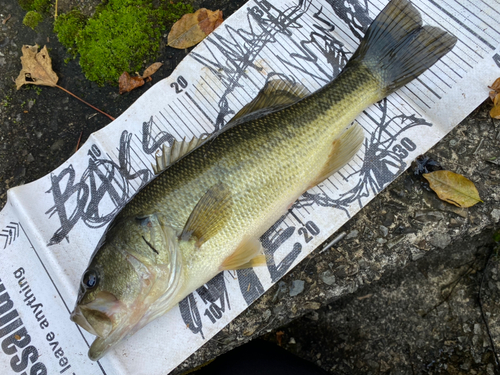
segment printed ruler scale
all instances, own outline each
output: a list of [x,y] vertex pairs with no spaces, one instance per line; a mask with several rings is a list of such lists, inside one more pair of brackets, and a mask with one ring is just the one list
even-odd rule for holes
[[[6,374],[29,370],[52,374],[165,374],[174,368],[239,314],[319,245],[408,167],[409,163],[436,143],[488,95],[487,85],[500,75],[500,14],[497,0],[480,1],[424,0],[414,2],[426,23],[440,27],[460,38],[455,48],[422,76],[387,98],[365,110],[357,120],[366,132],[365,145],[351,162],[329,179],[302,195],[288,212],[262,236],[261,242],[273,261],[266,267],[220,274],[181,302],[179,306],[126,340],[97,363],[87,360],[87,350],[94,337],[69,321],[69,311],[73,308],[81,275],[106,226],[132,196],[154,176],[151,165],[161,144],[219,131],[247,103],[252,100],[269,79],[283,79],[302,84],[312,91],[322,87],[339,73],[357,46],[371,21],[385,5],[387,1],[329,0],[277,1],[255,0],[247,3],[186,57],[170,77],[156,84],[114,122],[91,137],[73,157],[49,175],[30,184],[9,190],[7,203],[0,215],[0,307],[0,341],[11,340],[16,331],[23,334],[23,346],[0,352],[0,369]],[[25,364],[19,359],[28,347],[33,358]],[[146,366],[136,358],[153,358]],[[163,345],[151,345],[151,336]]]

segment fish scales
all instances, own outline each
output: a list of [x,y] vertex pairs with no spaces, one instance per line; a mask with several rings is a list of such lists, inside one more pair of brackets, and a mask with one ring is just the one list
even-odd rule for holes
[[[327,159],[333,142],[344,128],[367,106],[380,98],[380,85],[374,76],[359,69],[349,69],[321,90],[288,108],[231,128],[217,136],[213,141],[209,141],[164,172],[138,194],[129,204],[120,216],[134,217],[156,212],[161,222],[170,223],[177,231],[181,231],[194,207],[209,188],[220,182],[228,185],[233,201],[233,215],[226,228],[214,239],[195,254],[194,258],[186,261],[197,264],[198,257],[212,256],[224,260],[237,244],[235,240],[248,233],[260,235],[284,213],[288,205],[300,196],[319,173]],[[207,270],[196,268],[195,272],[206,274]],[[215,254],[212,247],[219,249]]]
[[89,351],[89,357],[95,361],[124,338],[129,336],[176,305],[180,300],[223,270],[244,268],[265,262],[259,238],[293,203],[306,190],[322,182],[351,159],[363,143],[363,131],[358,123],[347,128],[361,111],[409,82],[431,66],[454,46],[456,38],[438,28],[422,25],[420,14],[407,0],[391,0],[371,25],[360,45],[338,77],[321,89],[307,96],[301,86],[283,82],[268,82],[257,98],[244,108],[226,128],[206,141],[196,140],[193,151],[186,142],[174,142],[170,151],[164,151],[166,169],[132,199],[117,217],[99,245],[82,279],[76,306],[71,318],[85,329],[97,336]]

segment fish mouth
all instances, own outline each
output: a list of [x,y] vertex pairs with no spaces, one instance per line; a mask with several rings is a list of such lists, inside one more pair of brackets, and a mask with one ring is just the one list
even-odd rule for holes
[[109,349],[115,345],[121,338],[117,338],[110,340],[111,337],[105,338],[97,337],[91,345],[89,349],[88,354],[89,359],[93,361],[97,361],[101,359],[105,355]]
[[88,355],[91,360],[96,361],[103,357],[108,350],[123,338],[130,334],[131,326],[126,324],[122,325],[121,328],[118,324],[113,325],[112,315],[111,317],[100,311],[92,309],[86,308],[86,305],[77,305],[70,316],[71,320],[90,333],[97,336],[89,350]]
[[83,309],[79,306],[76,306],[70,317],[71,320],[90,333],[96,336],[105,338],[109,335],[113,328],[113,324],[110,317],[103,313],[99,311],[95,310],[87,310]]
[[145,312],[147,311],[147,307],[143,309],[131,309],[127,315],[128,316],[122,318],[119,324],[118,323],[105,335],[96,335],[97,337],[92,344],[89,349],[88,355],[91,360],[96,361],[103,357],[109,350],[122,340],[132,335],[150,321],[144,318]]
[[71,320],[90,333],[99,337],[104,338],[110,335],[115,325],[116,315],[121,309],[122,305],[113,294],[102,291],[96,294],[95,300],[85,304],[77,304],[70,317]]
[[97,336],[97,333],[92,326],[88,321],[79,306],[76,306],[74,310],[71,314],[69,319],[90,333]]
[[110,293],[102,291],[96,294],[95,300],[85,304],[77,304],[70,316],[71,320],[90,333],[97,336],[89,350],[88,355],[91,360],[96,361],[103,357],[110,349],[123,339],[131,335],[143,326],[149,321],[143,319],[149,305],[138,305],[127,306],[118,300]]

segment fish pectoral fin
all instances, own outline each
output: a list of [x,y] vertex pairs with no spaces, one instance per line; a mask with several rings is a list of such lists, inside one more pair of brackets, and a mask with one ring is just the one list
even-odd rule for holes
[[356,122],[355,124],[343,132],[332,144],[332,148],[327,161],[319,174],[310,185],[309,189],[317,185],[329,177],[334,173],[340,169],[351,160],[361,147],[364,140],[364,135],[362,127]]
[[155,174],[159,174],[166,169],[175,162],[205,142],[209,137],[199,137],[201,138],[194,137],[188,142],[185,138],[181,141],[174,140],[172,146],[168,147],[164,144],[163,144],[161,153],[157,153],[155,156],[155,164],[151,164]]
[[263,248],[258,238],[248,236],[242,241],[233,253],[224,260],[220,267],[220,271],[227,270],[234,270],[250,268],[257,266],[266,265],[266,257],[263,252]]
[[224,183],[220,183],[211,187],[199,201],[193,210],[180,236],[180,239],[186,241],[193,237],[197,238],[197,245],[198,247],[219,232],[228,221],[232,214],[232,195],[228,187]]
[[299,83],[295,83],[281,79],[275,79],[273,80],[269,80],[254,99],[246,105],[231,119],[226,126],[234,125],[237,122],[241,122],[246,121],[248,117],[259,117],[260,114],[265,114],[276,111],[293,104],[301,99],[310,95],[311,93],[306,87]]

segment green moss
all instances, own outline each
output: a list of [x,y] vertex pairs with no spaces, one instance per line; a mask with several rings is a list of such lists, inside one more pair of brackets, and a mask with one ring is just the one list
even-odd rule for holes
[[36,11],[42,13],[47,11],[50,5],[51,1],[52,0],[18,0],[19,3],[22,8],[27,11]]
[[163,1],[160,6],[159,15],[163,21],[163,25],[171,25],[181,18],[184,14],[194,12],[193,8],[190,4],[186,4],[179,2],[175,4],[168,1]]
[[136,7],[128,6],[115,11],[104,10],[95,18],[89,20],[87,27],[82,31],[76,39],[80,56],[80,64],[87,78],[100,84],[116,81],[119,76],[125,71],[135,71],[141,68],[143,60],[154,58],[159,47],[160,29],[154,28],[152,23],[148,21],[148,16],[146,12],[140,12]]
[[33,9],[33,0],[18,0],[18,2],[22,9],[23,9],[26,11],[34,10]]
[[44,18],[41,14],[36,11],[29,11],[25,16],[23,20],[23,24],[33,29],[35,29],[41,21]]
[[76,38],[85,27],[87,22],[87,18],[78,10],[76,9],[64,14],[57,17],[54,22],[54,30],[57,34],[59,40],[68,50],[75,57],[77,53],[76,42]]
[[150,0],[110,0],[99,6],[93,17],[85,21],[80,14],[70,12],[63,16],[58,17],[55,24],[55,30],[62,44],[80,54],[80,65],[87,78],[101,85],[105,83],[116,83],[120,75],[125,71],[132,72],[140,70],[143,66],[144,60],[152,61],[156,57],[159,47],[162,33],[184,14],[193,11],[192,7],[183,3],[172,4],[169,0],[161,0],[155,8]]
[[48,11],[51,1],[52,0],[34,0],[33,3],[33,10],[35,10],[41,13]]

